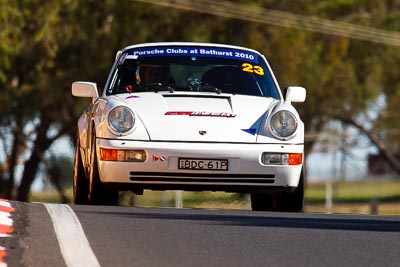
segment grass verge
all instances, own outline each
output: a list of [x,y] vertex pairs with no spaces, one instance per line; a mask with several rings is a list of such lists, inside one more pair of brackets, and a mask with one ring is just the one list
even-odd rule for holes
[[[333,206],[327,206],[325,197],[326,193],[327,183],[308,183],[305,196],[305,212],[318,213],[376,214],[381,215],[400,215],[400,180],[361,180],[363,181],[337,182],[332,184],[332,194]],[[231,209],[250,210],[250,199],[248,194],[243,194],[215,192],[157,191],[150,191],[146,190],[143,196],[138,196],[134,195],[129,192],[124,192],[120,194],[120,204],[125,206],[152,207],[178,207],[181,202],[183,208]],[[45,191],[43,192],[35,192],[30,195],[30,200],[34,202],[43,202],[58,203],[62,200],[56,191]],[[72,190],[69,189],[64,192],[72,202]]]

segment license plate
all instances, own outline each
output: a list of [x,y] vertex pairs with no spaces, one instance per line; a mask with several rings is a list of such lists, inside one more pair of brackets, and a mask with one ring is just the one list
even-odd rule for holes
[[199,159],[183,158],[179,158],[178,167],[179,169],[198,170],[208,170],[227,171],[228,169],[228,160],[226,159]]

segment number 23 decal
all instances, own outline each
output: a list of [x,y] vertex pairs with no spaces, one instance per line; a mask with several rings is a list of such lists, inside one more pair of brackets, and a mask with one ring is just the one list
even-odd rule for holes
[[254,73],[260,75],[264,75],[264,69],[261,67],[257,65],[253,65],[249,63],[243,63],[242,66],[242,71],[247,72]]

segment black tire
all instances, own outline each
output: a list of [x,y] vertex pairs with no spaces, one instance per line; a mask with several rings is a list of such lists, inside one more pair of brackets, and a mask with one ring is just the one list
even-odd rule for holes
[[302,212],[304,207],[304,202],[305,180],[305,173],[303,168],[301,172],[300,177],[299,183],[297,187],[293,192],[289,193],[277,193],[273,194],[259,193],[251,193],[251,204],[252,210],[257,211],[270,211],[293,212]]
[[110,190],[106,188],[103,184],[100,179],[98,168],[96,148],[96,139],[94,135],[92,139],[91,154],[91,162],[89,176],[89,188],[88,199],[90,204],[97,205],[117,205],[118,203],[119,192],[114,190]]
[[304,167],[301,172],[299,183],[296,189],[291,193],[281,193],[278,195],[277,204],[277,209],[278,211],[287,212],[302,212],[304,207],[304,202],[305,180],[305,176]]
[[262,193],[252,193],[251,196],[251,206],[252,210],[257,211],[273,211],[277,208],[275,208],[276,204],[276,195],[272,194]]
[[73,200],[74,204],[78,204],[84,205],[89,203],[88,200],[89,183],[84,170],[82,159],[80,151],[80,147],[79,136],[77,138],[75,154],[74,165],[73,188]]

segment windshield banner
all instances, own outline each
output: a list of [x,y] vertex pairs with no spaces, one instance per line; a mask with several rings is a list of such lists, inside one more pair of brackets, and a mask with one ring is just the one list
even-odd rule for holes
[[233,59],[256,63],[258,63],[258,58],[257,54],[249,51],[231,49],[227,48],[211,47],[191,47],[177,46],[175,47],[153,47],[133,49],[129,51],[129,57],[139,58],[144,57],[170,56],[181,56],[204,57],[212,57]]

